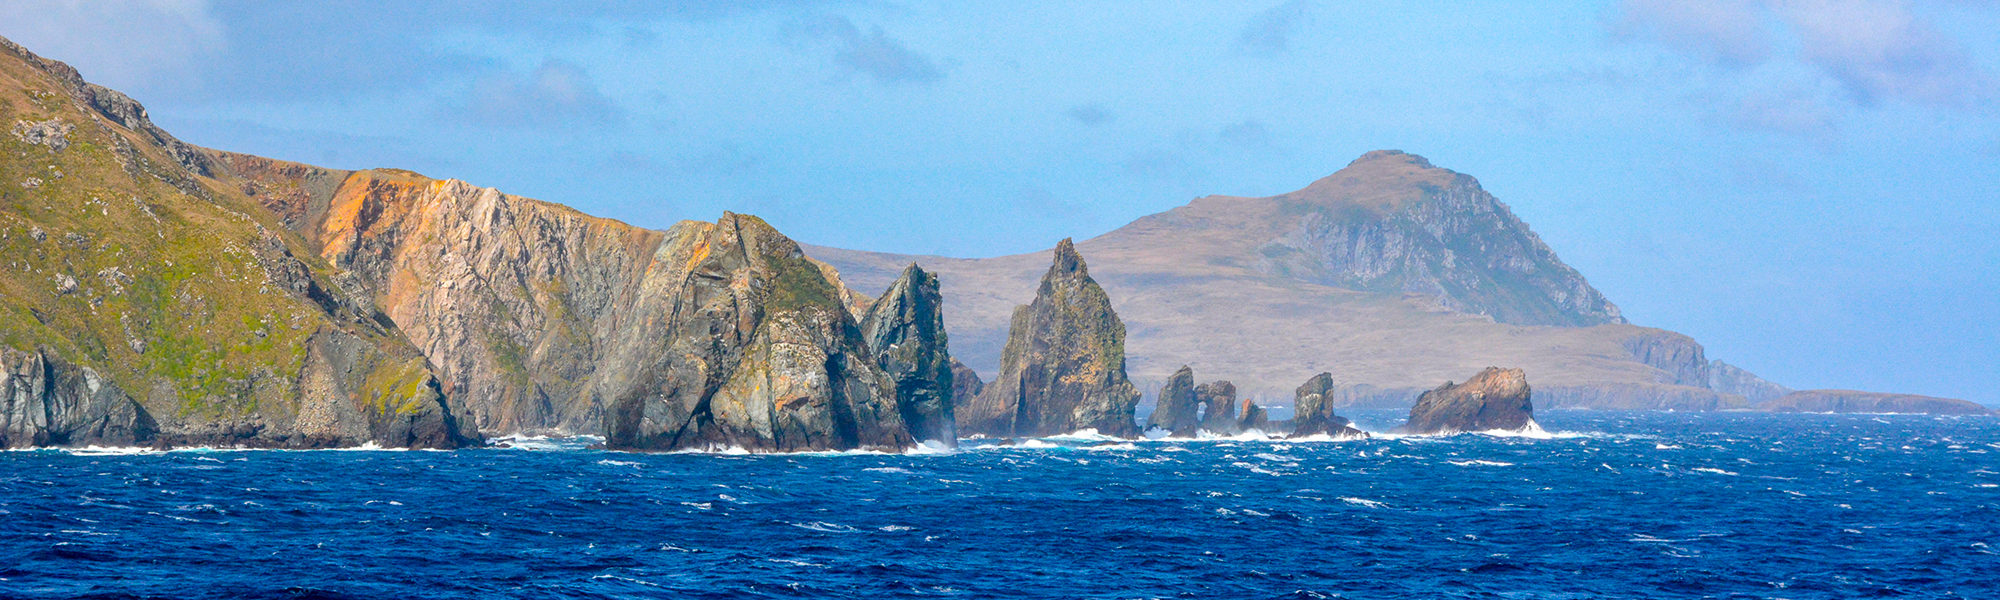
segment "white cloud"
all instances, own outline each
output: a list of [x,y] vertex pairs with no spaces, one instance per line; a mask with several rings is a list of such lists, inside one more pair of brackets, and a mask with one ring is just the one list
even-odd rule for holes
[[1764,24],[1764,13],[1758,0],[1723,0],[1701,1],[1677,0],[1625,0],[1621,5],[1621,13],[1613,28],[1619,36],[1627,39],[1646,38],[1683,52],[1732,66],[1754,65],[1767,59],[1771,52],[1770,35]]
[[0,33],[39,55],[72,64],[90,81],[119,89],[142,88],[151,83],[193,76],[203,61],[225,50],[225,31],[220,21],[213,16],[207,0],[9,0],[0,3]]
[[506,73],[489,76],[478,80],[463,104],[452,108],[450,112],[472,123],[500,127],[530,127],[564,125],[588,125],[607,126],[623,123],[625,112],[614,102],[601,93],[592,79],[581,67],[552,57],[524,77]]

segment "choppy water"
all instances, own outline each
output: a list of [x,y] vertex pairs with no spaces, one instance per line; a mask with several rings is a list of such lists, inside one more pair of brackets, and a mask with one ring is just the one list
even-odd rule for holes
[[[0,453],[0,596],[479,598],[746,598],[905,597],[1014,598],[1724,598],[2000,597],[2000,419],[1968,417],[1555,412],[1541,417],[1551,439],[1475,435],[1316,443],[1226,441],[1095,443],[1077,439],[931,455],[640,455],[587,450],[576,440],[530,442],[517,449],[446,452],[313,451],[183,451],[137,455],[44,451]],[[1363,413],[1362,425],[1392,426],[1393,414]]]

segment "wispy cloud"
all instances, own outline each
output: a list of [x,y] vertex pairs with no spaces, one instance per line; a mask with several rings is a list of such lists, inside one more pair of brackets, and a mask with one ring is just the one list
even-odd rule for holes
[[1613,23],[1614,33],[1625,39],[1646,39],[1722,67],[1750,67],[1781,58],[1814,68],[1840,86],[1857,104],[1868,106],[1890,99],[1944,109],[1967,109],[1995,98],[1996,77],[1973,61],[1963,44],[1946,36],[1916,13],[1907,0],[1624,0]]
[[1247,54],[1268,56],[1287,52],[1290,48],[1291,37],[1298,24],[1304,19],[1309,4],[1304,0],[1292,0],[1258,12],[1239,32],[1235,44],[1236,50]]
[[500,73],[480,78],[461,102],[446,108],[447,113],[474,124],[495,127],[520,128],[556,126],[616,126],[625,122],[625,112],[614,102],[601,93],[592,79],[582,67],[552,57],[528,74]]
[[827,17],[814,22],[803,30],[808,37],[833,42],[833,62],[851,74],[865,75],[884,85],[903,84],[929,85],[945,79],[945,71],[936,61],[907,47],[903,42],[890,37],[878,26],[863,30],[847,17]]

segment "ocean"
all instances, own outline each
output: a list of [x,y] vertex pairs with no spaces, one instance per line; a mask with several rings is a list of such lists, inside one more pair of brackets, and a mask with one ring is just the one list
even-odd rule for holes
[[[1993,417],[1552,411],[1538,415],[1546,435],[1462,435],[1308,442],[1237,439],[1121,441],[1070,435],[1003,447],[970,440],[958,451],[911,454],[634,454],[587,449],[592,439],[518,439],[511,448],[450,451],[0,451],[0,598],[1565,598],[2000,598],[2000,420]],[[1354,411],[1363,429],[1386,430],[1401,420],[1393,411]]]

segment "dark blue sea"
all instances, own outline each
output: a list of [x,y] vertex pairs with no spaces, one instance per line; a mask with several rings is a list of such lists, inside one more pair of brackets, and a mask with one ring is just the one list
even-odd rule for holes
[[[1550,412],[1539,416],[1549,437],[1448,436],[1297,443],[1236,440],[1105,442],[1084,436],[922,455],[802,455],[632,454],[585,449],[590,440],[520,440],[515,448],[444,452],[350,451],[0,452],[0,598],[333,598],[1997,598],[2000,588],[2000,420],[1990,417]],[[1362,412],[1356,421],[1378,431],[1398,423],[1395,414]]]

